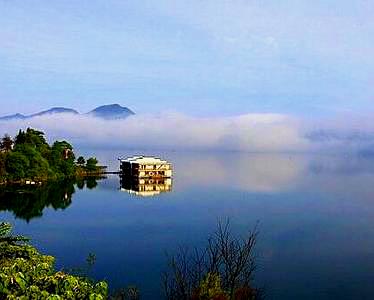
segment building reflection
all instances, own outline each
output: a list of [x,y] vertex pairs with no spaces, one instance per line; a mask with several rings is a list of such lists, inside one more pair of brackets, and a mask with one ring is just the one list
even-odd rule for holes
[[172,191],[172,178],[145,178],[127,177],[121,176],[120,179],[121,190],[135,195],[146,197],[158,195],[158,194]]
[[172,188],[172,167],[170,163],[157,157],[149,156],[135,156],[124,159],[120,158],[120,178],[121,190],[133,194],[146,197],[149,196],[154,196],[166,192],[170,192]]

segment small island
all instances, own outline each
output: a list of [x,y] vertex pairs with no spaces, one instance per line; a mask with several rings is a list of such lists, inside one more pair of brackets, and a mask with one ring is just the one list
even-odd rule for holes
[[98,161],[94,156],[87,159],[81,156],[76,159],[72,145],[66,141],[54,141],[51,146],[47,141],[43,132],[32,128],[28,128],[24,131],[20,130],[13,140],[7,133],[0,141],[0,184],[41,184],[49,180],[58,180],[70,178],[77,179],[88,176],[100,176],[104,174],[106,167],[98,165]]

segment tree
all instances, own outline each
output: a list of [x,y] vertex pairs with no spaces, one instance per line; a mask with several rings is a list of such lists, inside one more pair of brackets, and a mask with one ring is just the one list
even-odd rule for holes
[[6,171],[12,179],[18,180],[19,179],[25,178],[25,176],[29,167],[30,163],[27,157],[21,153],[17,152],[11,152],[7,155],[6,162]]
[[97,168],[98,160],[94,157],[92,157],[88,159],[86,163],[86,167],[87,171],[97,171],[98,167]]
[[20,130],[19,131],[16,137],[15,138],[15,146],[22,144],[24,144],[26,140],[26,133],[24,131]]
[[36,148],[49,147],[49,146],[44,136],[45,135],[42,131],[34,130],[36,129],[27,128],[26,133],[26,143],[35,145]]
[[0,152],[0,181],[6,177],[6,163],[5,165],[6,159],[6,154]]
[[22,144],[24,145],[19,145],[16,152],[13,153],[20,153],[24,155],[29,161],[29,166],[25,171],[25,177],[30,178],[44,178],[49,177],[52,172],[52,171],[48,162],[43,156],[41,152],[38,151],[34,146],[27,144]]
[[50,159],[50,164],[53,169],[58,176],[65,176],[70,177],[74,175],[76,170],[75,165],[75,157],[72,145],[65,141],[56,141],[52,146],[51,150]]
[[3,181],[8,178],[10,181],[28,178],[34,178],[40,180],[47,179],[70,178],[77,176],[77,166],[82,167],[78,170],[81,174],[87,172],[96,172],[101,169],[97,166],[98,162],[97,159],[93,157],[86,161],[81,155],[76,162],[72,145],[65,141],[55,141],[51,147],[47,142],[43,132],[28,127],[26,131],[20,130],[16,136],[14,141],[6,134],[0,141],[0,179]]
[[80,166],[84,166],[86,162],[83,156],[79,156],[77,160],[77,164]]
[[49,146],[45,139],[44,134],[42,131],[34,130],[36,129],[27,128],[26,132],[20,130],[18,134],[15,139],[15,146],[25,144],[27,144],[36,148],[40,151],[45,150],[43,149],[49,148]]
[[255,269],[254,255],[257,233],[257,229],[248,232],[247,236],[240,238],[233,236],[230,230],[229,221],[225,224],[219,223],[217,231],[209,238],[206,246],[202,249],[196,248],[191,252],[186,248],[182,248],[177,255],[171,256],[169,262],[169,270],[164,273],[163,283],[166,299],[171,300],[202,300],[221,299],[234,300],[261,299],[262,295],[259,290],[252,287],[253,279],[253,273]]
[[9,135],[5,134],[3,138],[1,140],[0,145],[0,149],[5,151],[7,152],[11,150],[14,142],[13,141]]

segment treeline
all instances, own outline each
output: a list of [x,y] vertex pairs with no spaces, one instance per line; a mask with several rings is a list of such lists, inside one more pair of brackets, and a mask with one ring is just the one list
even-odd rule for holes
[[41,181],[49,179],[58,179],[69,178],[91,172],[97,172],[101,168],[97,166],[98,162],[95,158],[90,158],[86,160],[80,156],[76,162],[72,145],[66,141],[56,141],[51,145],[47,143],[44,133],[35,129],[27,128],[26,132],[21,129],[13,140],[8,134],[2,138],[0,142],[0,182],[11,182],[23,180],[36,180]]

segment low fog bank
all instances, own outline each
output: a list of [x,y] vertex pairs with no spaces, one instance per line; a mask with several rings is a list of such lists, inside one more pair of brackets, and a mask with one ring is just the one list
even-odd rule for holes
[[37,117],[25,120],[0,121],[0,135],[7,133],[14,136],[20,128],[32,127],[44,131],[51,140],[64,139],[71,141],[76,147],[138,149],[226,151],[259,152],[308,152],[325,151],[356,152],[369,154],[374,152],[374,123],[369,120],[363,121],[335,120],[316,122],[308,122],[291,116],[280,114],[248,114],[232,117],[202,118],[193,117],[175,113],[157,115],[137,115],[120,120],[105,120],[93,117],[68,114],[59,114]]

